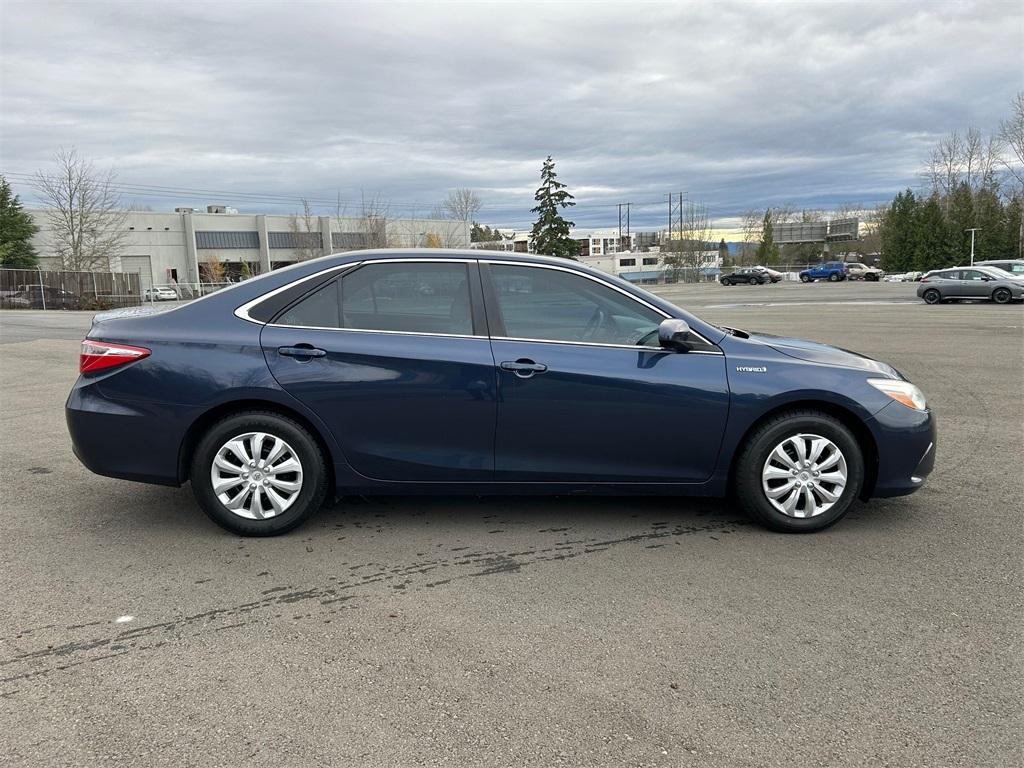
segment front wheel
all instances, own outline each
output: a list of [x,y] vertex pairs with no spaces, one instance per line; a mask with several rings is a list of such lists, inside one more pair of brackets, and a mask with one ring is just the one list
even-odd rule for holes
[[730,280],[726,279],[723,279],[720,281],[723,286],[729,286],[732,284]]
[[999,304],[1005,304],[1011,301],[1012,295],[1010,290],[1005,288],[997,288],[992,294],[993,301]]
[[807,283],[811,282],[811,278],[810,277],[805,275],[801,275],[800,278],[801,282]]
[[941,299],[941,293],[936,289],[928,289],[921,295],[926,304],[933,305],[940,303]]
[[250,411],[230,416],[217,423],[203,436],[193,456],[190,479],[197,501],[211,519],[225,529],[242,536],[265,536],[281,534],[297,526],[319,509],[326,495],[328,471],[323,453],[313,436],[301,425],[289,418],[272,412]]
[[846,514],[859,494],[864,480],[864,459],[859,445],[850,430],[834,417],[811,409],[780,414],[761,425],[747,441],[736,463],[735,476],[736,495],[744,510],[753,518],[772,530],[797,533],[818,531],[834,524]]

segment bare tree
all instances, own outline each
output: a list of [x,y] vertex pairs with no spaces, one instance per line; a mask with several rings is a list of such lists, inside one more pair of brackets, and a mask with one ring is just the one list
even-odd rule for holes
[[298,261],[304,261],[319,257],[325,253],[325,248],[329,248],[330,244],[322,243],[318,217],[314,215],[307,199],[301,199],[303,212],[291,216],[289,220],[289,228],[293,241],[293,250]]
[[388,247],[389,243],[387,226],[389,206],[377,193],[368,197],[364,191],[361,195],[361,214],[359,220],[359,225],[360,242],[356,250]]
[[1018,193],[1024,194],[1024,91],[1017,93],[1012,105],[1012,113],[1009,119],[1001,121],[998,136],[1001,146],[1004,151],[1001,155],[1000,162],[1015,181]]
[[226,269],[224,263],[219,260],[214,254],[210,254],[200,267],[201,276],[201,281],[214,284],[225,282]]
[[34,184],[47,209],[47,216],[51,247],[60,260],[61,268],[69,271],[109,270],[112,259],[119,256],[128,234],[126,223],[127,211],[121,209],[120,198],[115,186],[116,176],[113,170],[97,171],[92,162],[83,158],[73,149],[60,149],[54,157],[57,168],[54,174],[35,173]]
[[471,222],[482,207],[482,201],[475,192],[467,188],[460,188],[451,192],[445,200],[439,205],[439,212],[443,214],[443,217],[465,222]]
[[678,281],[681,275],[688,282],[696,281],[699,268],[704,266],[712,231],[711,221],[706,206],[702,203],[687,202],[684,205],[679,226],[679,239],[671,242],[671,250],[666,253],[663,260],[673,280]]

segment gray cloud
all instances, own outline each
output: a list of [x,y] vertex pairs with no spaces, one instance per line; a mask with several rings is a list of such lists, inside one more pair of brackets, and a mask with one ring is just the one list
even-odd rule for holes
[[[649,202],[635,209],[635,225],[661,225],[666,191],[686,191],[722,222],[748,208],[788,201],[810,207],[880,200],[917,181],[917,169],[931,142],[951,129],[995,127],[1021,83],[1023,13],[1017,3],[737,4],[682,5],[577,3],[511,4],[63,4],[5,2],[1,7],[0,169],[13,174],[47,167],[55,148],[73,145],[100,165],[113,165],[124,183],[333,199],[338,191],[354,207],[362,188],[392,201],[395,213],[426,212],[454,186],[476,187],[487,203],[482,220],[507,225],[527,223],[540,162],[550,152],[580,201],[572,216],[584,226],[613,225],[617,201]],[[244,210],[289,210],[296,206],[224,194],[162,194],[125,196],[158,209],[223,200]],[[31,203],[32,191],[14,178],[16,189]]]

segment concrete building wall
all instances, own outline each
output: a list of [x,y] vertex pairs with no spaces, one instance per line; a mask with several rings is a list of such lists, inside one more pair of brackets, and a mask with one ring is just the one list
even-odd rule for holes
[[[199,282],[203,263],[212,260],[233,264],[248,263],[261,270],[307,258],[353,249],[359,242],[365,247],[425,247],[432,244],[447,248],[468,248],[470,241],[470,226],[468,222],[428,219],[387,219],[380,228],[370,227],[364,219],[315,216],[308,223],[302,216],[191,212],[170,213],[128,212],[124,224],[127,234],[120,256],[111,260],[111,271],[136,270],[148,259],[154,285],[168,284],[174,274],[180,283]],[[43,210],[29,210],[40,230],[33,239],[43,268],[57,268],[59,263],[54,250],[47,212]],[[299,240],[316,247],[273,247]],[[372,228],[380,232],[379,237],[373,237]]]

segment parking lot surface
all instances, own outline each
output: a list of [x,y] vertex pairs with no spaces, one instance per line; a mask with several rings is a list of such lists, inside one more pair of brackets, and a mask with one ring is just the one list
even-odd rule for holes
[[1004,766],[1020,764],[1022,729],[1022,382],[1024,378],[1024,312],[1019,305],[964,304],[927,307],[914,298],[914,284],[784,284],[769,286],[660,286],[656,290],[713,322],[832,343],[891,362],[926,392],[939,420],[938,462],[926,486],[914,496],[859,504],[838,526],[813,536],[781,536],[752,525],[726,501],[643,498],[346,498],[285,538],[234,538],[207,521],[188,490],[146,486],[92,476],[72,456],[61,407],[76,374],[78,341],[90,325],[87,313],[0,312],[0,483],[2,503],[0,633],[0,751],[7,765],[702,766]]

